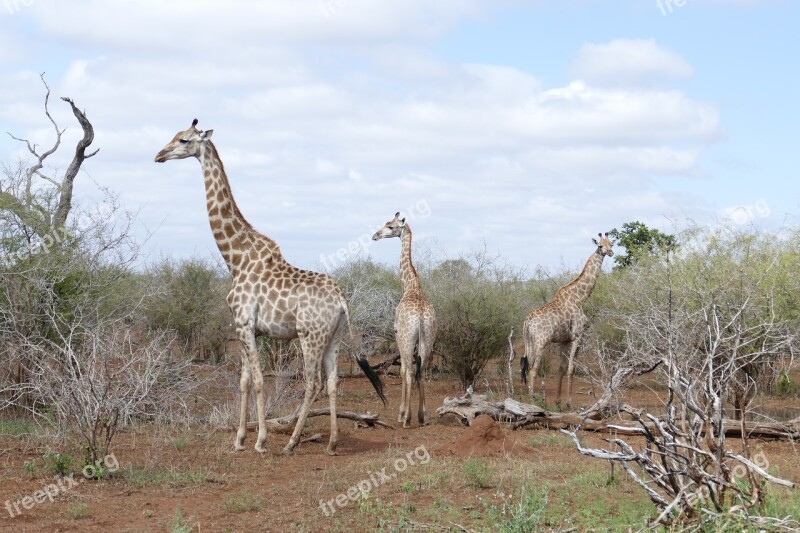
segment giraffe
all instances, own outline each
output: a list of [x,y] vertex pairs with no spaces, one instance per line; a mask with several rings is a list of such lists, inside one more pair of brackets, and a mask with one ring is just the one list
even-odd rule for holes
[[[525,319],[523,325],[524,356],[521,360],[523,381],[528,383],[530,396],[533,396],[535,387],[534,380],[537,374],[545,346],[549,343],[560,344],[560,362],[556,404],[560,406],[561,400],[563,376],[567,374],[567,407],[572,408],[572,382],[574,371],[574,360],[587,324],[587,318],[582,308],[583,303],[590,295],[600,273],[604,257],[613,255],[614,242],[605,234],[598,233],[599,239],[591,239],[597,247],[587,261],[580,275],[557,291],[553,299],[532,311]],[[532,356],[533,364],[528,366]]]
[[[401,399],[398,420],[407,429],[411,424],[411,396],[412,386],[415,381],[419,390],[418,421],[420,425],[426,425],[426,416],[424,386],[422,372],[429,358],[435,340],[436,332],[435,314],[434,309],[423,293],[418,274],[413,266],[411,249],[412,245],[412,231],[405,218],[401,219],[398,211],[394,217],[373,235],[372,240],[397,237],[402,241],[400,267],[403,294],[396,309],[394,329],[401,360]],[[412,364],[416,364],[416,371],[412,377]]]
[[[189,128],[180,132],[154,157],[157,163],[196,156],[202,166],[210,226],[218,248],[231,274],[233,286],[226,299],[233,315],[235,328],[243,347],[240,381],[240,420],[233,448],[241,452],[246,434],[247,407],[251,382],[256,396],[258,424],[258,435],[255,446],[256,451],[263,452],[266,439],[265,406],[263,379],[255,342],[256,334],[279,339],[299,338],[303,356],[305,385],[303,402],[299,409],[296,426],[282,453],[290,455],[298,444],[310,406],[322,390],[323,377],[326,376],[330,408],[330,437],[326,453],[335,456],[338,437],[338,429],[336,416],[337,362],[340,339],[350,326],[347,302],[343,293],[336,283],[327,275],[297,268],[285,260],[276,242],[255,230],[239,210],[217,149],[210,140],[213,130],[202,131],[196,128],[197,122],[196,118]],[[380,378],[364,358],[352,354],[385,404]]]

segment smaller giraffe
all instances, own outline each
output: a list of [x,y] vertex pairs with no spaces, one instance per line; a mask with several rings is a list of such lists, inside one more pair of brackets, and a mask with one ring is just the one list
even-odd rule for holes
[[[607,256],[613,256],[612,246],[616,243],[606,235],[598,233],[599,239],[592,239],[597,248],[587,261],[580,275],[557,291],[552,300],[535,309],[525,318],[523,326],[523,337],[525,352],[521,361],[523,382],[528,384],[530,396],[534,396],[535,386],[534,380],[537,374],[546,345],[552,343],[560,345],[560,362],[556,404],[560,406],[561,400],[563,376],[567,374],[567,408],[572,408],[572,382],[574,371],[574,360],[588,321],[581,304],[590,296],[601,270],[603,259]],[[533,365],[529,366],[532,357]]]
[[[394,329],[401,360],[401,398],[398,422],[402,422],[404,427],[411,427],[411,397],[412,385],[415,381],[419,390],[418,422],[421,426],[426,424],[424,385],[422,373],[429,358],[436,337],[435,311],[423,293],[418,274],[413,266],[411,249],[412,245],[412,230],[398,211],[394,217],[373,235],[372,240],[399,237],[402,243],[400,267],[402,284],[404,291],[396,310]],[[412,375],[414,362],[416,366],[416,372]]]

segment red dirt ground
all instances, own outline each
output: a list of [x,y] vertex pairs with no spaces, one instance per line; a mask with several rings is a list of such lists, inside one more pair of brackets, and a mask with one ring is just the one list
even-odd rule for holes
[[[53,482],[53,476],[40,467],[32,476],[25,471],[24,462],[41,458],[48,442],[41,437],[0,437],[0,531],[168,531],[178,509],[194,531],[261,531],[374,529],[377,525],[376,504],[415,507],[418,515],[436,507],[441,499],[449,501],[468,527],[476,519],[475,492],[460,480],[459,463],[466,457],[489,457],[497,469],[513,469],[524,463],[541,474],[535,483],[564,482],[565,471],[578,472],[598,462],[581,456],[565,445],[529,445],[533,437],[556,433],[545,430],[510,430],[483,416],[467,429],[451,417],[438,418],[435,411],[445,397],[460,394],[455,382],[433,380],[427,387],[429,426],[393,430],[384,428],[356,429],[351,421],[340,421],[339,456],[326,456],[328,419],[310,419],[305,433],[322,432],[324,441],[301,444],[294,455],[287,458],[280,453],[289,436],[270,433],[266,455],[253,451],[254,433],[248,435],[246,452],[235,453],[232,449],[234,432],[201,428],[177,430],[144,426],[117,436],[113,450],[121,470],[108,480],[84,482],[58,495],[54,502],[44,501],[12,518],[4,507],[6,500],[13,503]],[[383,468],[391,473],[393,464],[422,446],[431,454],[429,464],[409,466],[406,472],[396,472],[398,482],[386,483],[373,489],[369,506],[351,502],[327,517],[321,510],[323,505]],[[340,409],[378,412],[384,421],[396,423],[400,379],[388,375],[386,384],[390,402],[383,408],[365,379],[348,377],[341,385]],[[766,443],[762,445],[781,474],[800,481],[800,453],[787,443]],[[253,497],[260,503],[250,510],[235,509],[235,502]],[[603,445],[599,436],[585,435],[585,441],[593,445]],[[577,404],[590,404],[591,397],[576,395]],[[553,398],[554,383],[547,381],[548,397]],[[574,390],[585,389],[588,385],[578,382]],[[493,390],[503,391],[498,381]]]
[[515,433],[506,431],[488,415],[478,415],[470,426],[466,428],[448,445],[442,447],[440,452],[462,457],[474,457],[520,455],[534,451],[528,446],[518,442]]

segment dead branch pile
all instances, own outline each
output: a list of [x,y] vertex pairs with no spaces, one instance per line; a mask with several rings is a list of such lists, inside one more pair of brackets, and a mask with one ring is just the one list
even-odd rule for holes
[[[514,429],[526,427],[541,427],[555,430],[579,427],[587,431],[634,436],[643,435],[643,425],[649,432],[657,431],[657,425],[667,422],[664,417],[660,418],[649,415],[642,420],[642,411],[623,404],[620,409],[623,413],[627,413],[635,422],[619,420],[618,422],[593,420],[580,413],[562,413],[547,411],[536,405],[523,403],[510,398],[500,401],[490,401],[483,395],[467,394],[461,397],[445,398],[442,406],[437,409],[439,416],[454,415],[465,425],[471,425],[472,419],[484,413],[498,421],[510,423]],[[746,436],[756,438],[793,440],[800,439],[800,418],[787,422],[759,422],[722,419],[720,426],[726,437],[741,437],[743,429]],[[676,418],[676,424],[685,425],[684,421]]]

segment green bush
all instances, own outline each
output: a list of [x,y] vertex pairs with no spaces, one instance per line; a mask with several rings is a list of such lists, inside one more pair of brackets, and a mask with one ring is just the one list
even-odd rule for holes
[[178,261],[164,260],[150,268],[146,275],[157,290],[145,303],[144,313],[147,326],[152,330],[171,330],[175,332],[185,352],[198,359],[220,362],[224,356],[228,339],[236,338],[231,328],[232,318],[226,300],[230,285],[228,273],[209,260],[194,258]]
[[464,388],[472,384],[491,359],[507,352],[507,341],[510,328],[520,324],[524,315],[528,310],[525,304],[526,282],[518,271],[498,265],[481,254],[475,254],[471,259],[444,260],[430,272],[430,296],[437,315],[437,338],[435,350],[442,355],[446,367],[457,377]]
[[790,374],[785,370],[780,370],[778,377],[773,389],[775,394],[782,396],[788,396],[800,393],[800,386],[792,380]]

